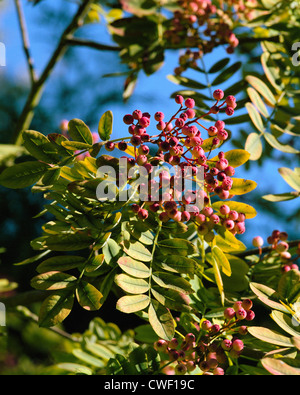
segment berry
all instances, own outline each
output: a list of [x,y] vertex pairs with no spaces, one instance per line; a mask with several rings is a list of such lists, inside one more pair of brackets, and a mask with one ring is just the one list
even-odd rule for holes
[[185,100],[185,104],[187,108],[191,109],[195,107],[195,103],[194,99],[190,98],[189,98]]
[[252,245],[255,247],[261,247],[264,243],[263,239],[261,238],[263,237],[257,236],[255,237],[254,237],[252,241]]
[[203,330],[207,331],[211,329],[212,325],[212,323],[208,320],[206,320],[202,322],[201,327]]
[[187,366],[181,363],[179,364],[177,364],[175,368],[175,374],[178,375],[185,375],[187,371]]
[[246,317],[244,318],[248,321],[252,321],[255,317],[255,313],[251,310],[247,310],[246,313]]
[[221,344],[221,346],[224,351],[228,351],[230,350],[232,346],[232,342],[228,339],[224,339]]
[[246,318],[247,314],[246,310],[242,308],[241,308],[236,312],[236,316],[238,320],[241,320]]
[[244,299],[242,302],[241,307],[245,309],[246,310],[250,310],[252,308],[253,304],[251,300],[249,299]]
[[226,308],[224,312],[224,317],[227,319],[231,319],[235,316],[235,312],[233,308]]
[[134,122],[134,117],[130,114],[128,114],[123,117],[123,121],[125,124],[130,125]]
[[118,143],[118,149],[122,151],[126,151],[127,147],[127,143],[123,141],[122,141]]
[[233,340],[232,344],[232,348],[234,351],[241,352],[243,350],[244,346],[244,345],[243,341],[239,339],[234,339],[236,340]]
[[234,109],[231,107],[227,107],[225,110],[225,111],[228,116],[232,116],[234,113]]
[[145,209],[140,209],[138,213],[138,217],[143,220],[147,219],[148,217],[148,211]]
[[220,89],[218,89],[214,91],[213,95],[214,99],[220,101],[218,100],[222,100],[224,96],[224,92]]

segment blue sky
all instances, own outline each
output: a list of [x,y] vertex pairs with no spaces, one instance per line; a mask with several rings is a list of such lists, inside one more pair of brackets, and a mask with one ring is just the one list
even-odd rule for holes
[[[141,75],[133,97],[126,103],[117,103],[106,108],[104,102],[98,119],[105,110],[112,110],[114,114],[114,126],[113,139],[128,135],[122,121],[123,115],[137,109],[153,114],[157,111],[163,111],[167,117],[172,115],[178,108],[170,97],[173,92],[182,88],[175,85],[166,78],[167,74],[172,74],[174,68],[177,64],[178,53],[172,52],[167,54],[165,65],[156,74],[149,77]],[[16,13],[13,1],[4,1],[5,7],[0,13],[1,22],[0,39],[6,45],[7,67],[0,67],[0,79],[9,77],[14,79],[28,82],[28,73],[24,55],[22,50],[19,29],[17,22]],[[34,7],[23,1],[25,13],[27,20],[32,52],[38,72],[43,68],[56,44],[64,25],[59,25],[50,32],[46,30],[41,22],[41,18],[48,9],[49,1],[45,0],[44,4]],[[100,78],[103,74],[120,71],[121,67],[117,60],[115,54],[103,53],[81,47],[77,53],[81,60],[86,58],[86,66],[93,72],[99,72],[99,86],[94,89],[103,89],[110,86],[120,86],[120,93],[123,85],[123,78]],[[281,193],[290,191],[290,187],[283,181],[277,171],[281,164],[270,161],[266,161],[263,167],[251,166],[251,172],[242,167],[237,169],[236,177],[252,179],[258,183],[258,190],[270,193]],[[255,219],[247,221],[247,235],[241,237],[248,245],[251,238],[259,234],[266,239],[273,229],[287,225],[280,224],[271,217],[260,211]],[[55,100],[55,94],[51,89],[52,84],[62,78],[72,78],[73,73],[80,73],[75,64],[73,70],[65,70],[63,61],[56,68],[54,74],[48,82],[47,92],[50,96],[49,100]],[[82,34],[97,41],[109,42],[109,37],[103,25],[91,25],[82,29]],[[227,55],[225,51],[221,49],[206,58],[206,63],[208,67]],[[299,205],[296,200],[292,202],[278,203],[279,207],[290,212]],[[61,116],[68,119],[75,118],[81,118],[81,114],[71,108]],[[57,1],[50,6],[61,7],[63,3],[73,13],[77,6],[69,2]],[[200,74],[191,74],[191,78],[199,78]],[[225,89],[229,84],[225,84],[220,87]],[[232,64],[237,60],[233,55]],[[98,126],[90,124],[92,129]],[[230,142],[227,149],[232,149]],[[202,79],[198,82],[206,83]],[[229,83],[235,83],[234,79]],[[234,128],[231,129],[234,134]],[[281,228],[281,230],[290,230]]]

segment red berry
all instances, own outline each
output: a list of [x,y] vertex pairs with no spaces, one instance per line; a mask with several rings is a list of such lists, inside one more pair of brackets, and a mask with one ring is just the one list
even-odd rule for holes
[[214,99],[220,101],[218,100],[222,100],[224,96],[224,92],[220,89],[218,89],[214,91],[213,95]]

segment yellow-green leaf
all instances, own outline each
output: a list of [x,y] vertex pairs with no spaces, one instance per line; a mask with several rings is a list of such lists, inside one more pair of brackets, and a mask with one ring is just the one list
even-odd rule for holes
[[254,181],[245,179],[233,178],[232,177],[233,183],[230,192],[233,195],[242,195],[252,191],[253,190],[257,187],[257,183]]

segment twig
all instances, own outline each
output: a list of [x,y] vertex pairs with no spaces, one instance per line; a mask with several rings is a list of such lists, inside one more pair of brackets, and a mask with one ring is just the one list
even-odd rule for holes
[[56,64],[64,54],[67,48],[66,38],[73,34],[82,23],[82,20],[88,11],[94,0],[85,0],[79,7],[71,22],[62,35],[57,47],[51,57],[40,77],[32,87],[22,112],[19,118],[13,138],[13,144],[20,145],[22,144],[22,132],[29,128],[31,122],[36,108],[40,100],[45,83],[51,74]]
[[[259,248],[255,249],[252,249],[245,251],[237,253],[234,253],[234,255],[240,257],[244,257],[252,255],[257,255],[261,253],[266,253],[272,251],[272,246],[267,246],[260,249]],[[293,247],[298,246],[299,243],[300,245],[300,240],[296,240],[294,241],[288,242],[289,246],[289,247]]]
[[109,45],[103,44],[90,40],[87,39],[70,36],[71,37],[66,37],[65,42],[67,45],[78,46],[82,46],[92,48],[98,50],[118,51],[122,50],[121,49],[120,47]]
[[34,67],[34,62],[30,52],[30,47],[29,40],[26,23],[25,16],[24,14],[22,5],[20,0],[15,0],[16,9],[17,9],[18,18],[21,34],[22,39],[23,47],[27,61],[30,76],[32,85],[34,84],[37,78]]

